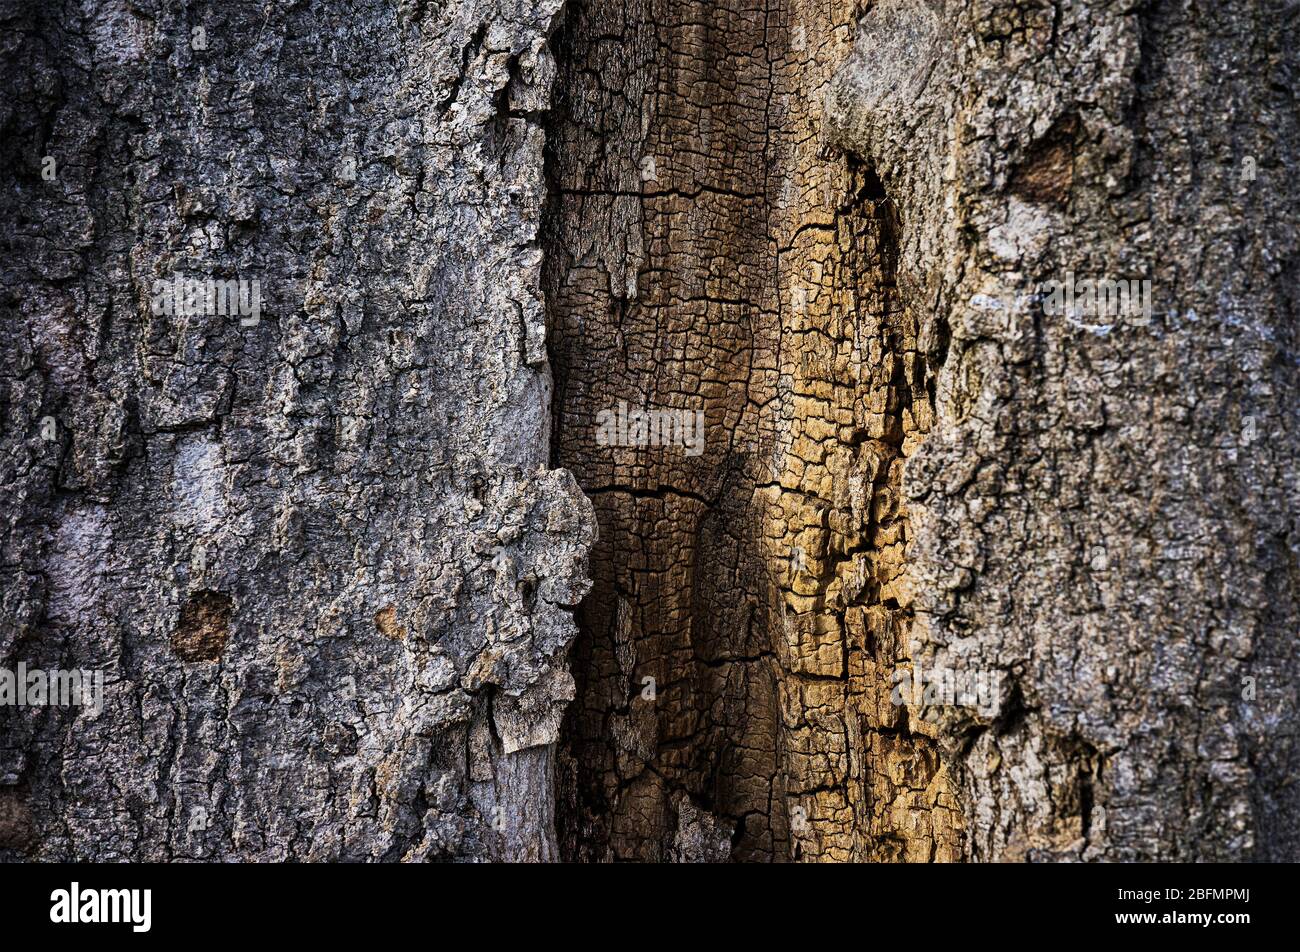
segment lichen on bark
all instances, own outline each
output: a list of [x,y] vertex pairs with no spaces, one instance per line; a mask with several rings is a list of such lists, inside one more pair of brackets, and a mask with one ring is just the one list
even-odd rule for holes
[[[2,447],[0,665],[80,666],[108,673],[103,711],[0,708],[0,854],[6,858],[323,860],[552,859],[555,854],[549,792],[558,716],[573,692],[566,657],[592,533],[590,507],[567,474],[548,471],[549,400],[537,236],[544,193],[541,125],[553,74],[545,42],[560,2],[179,4],[108,1],[9,5],[4,12],[4,272],[0,283]],[[153,282],[173,277],[258,280],[262,305],[255,325],[229,315],[156,313]]]

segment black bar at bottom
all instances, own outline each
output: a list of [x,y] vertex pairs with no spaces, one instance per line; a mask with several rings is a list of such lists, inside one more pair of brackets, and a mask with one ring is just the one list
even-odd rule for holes
[[157,939],[295,941],[317,937],[334,943],[352,936],[367,942],[421,936],[432,943],[463,943],[466,929],[494,945],[517,935],[520,941],[603,936],[613,942],[707,934],[734,944],[736,927],[765,930],[784,917],[783,932],[810,930],[809,940],[847,926],[856,941],[971,941],[1124,935],[1232,942],[1262,924],[1276,930],[1289,922],[1279,911],[1283,869],[1261,865],[894,866],[764,869],[533,867],[309,865],[31,865],[0,866],[6,940],[15,941],[28,934],[73,939],[110,937],[131,942]]

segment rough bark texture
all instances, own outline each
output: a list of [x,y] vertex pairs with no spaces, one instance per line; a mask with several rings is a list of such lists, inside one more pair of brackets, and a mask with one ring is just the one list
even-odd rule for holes
[[[993,715],[936,718],[948,761],[961,777],[966,856],[975,859],[1201,860],[1300,856],[1295,782],[1300,611],[1297,601],[1297,218],[1296,9],[1285,3],[981,3],[881,3],[863,20],[855,49],[826,103],[830,138],[876,166],[903,222],[899,270],[903,301],[923,325],[946,320],[952,341],[936,390],[936,425],[908,464],[904,485],[914,531],[907,558],[917,599],[914,657],[936,665],[1002,671]],[[1080,320],[1046,314],[1036,288],[1070,271],[1082,275],[1150,278],[1155,306],[1150,322]]]
[[[560,2],[174,4],[109,2],[7,5],[4,20],[5,267],[3,281],[3,606],[0,665],[103,668],[108,680],[103,711],[0,708],[0,853],[38,858],[553,859],[552,750],[562,708],[573,692],[566,657],[592,533],[590,509],[568,474],[548,472],[549,392],[537,233],[544,196],[541,125],[553,74],[543,44]],[[262,319],[157,316],[151,307],[152,281],[174,275],[261,280]],[[44,155],[57,159],[55,182],[40,177]],[[41,439],[45,416],[57,418],[57,439]],[[193,49],[193,28],[202,26],[207,50]]]
[[[0,666],[103,669],[104,709],[0,708],[0,859],[1153,860],[1300,859],[1298,408],[1297,10],[1284,0],[499,0],[213,3],[92,0],[2,6],[0,289]],[[152,282],[176,275],[260,280],[262,320],[154,313]],[[1053,312],[1039,291],[1068,275],[1151,280],[1153,316],[1105,321]],[[598,417],[616,406],[704,411],[704,452],[597,440]],[[923,671],[975,676],[992,691],[979,707],[897,695],[896,679]]]
[[[901,570],[909,530],[899,491],[904,464],[933,422],[932,378],[942,359],[942,343],[901,306],[896,283],[898,217],[875,172],[847,153],[826,151],[819,106],[852,48],[855,4],[793,4],[770,9],[752,0],[572,5],[556,44],[563,61],[551,141],[557,195],[547,244],[557,378],[557,462],[571,469],[595,503],[602,530],[593,565],[596,588],[580,612],[584,634],[574,657],[581,691],[570,716],[566,757],[576,812],[564,840],[575,856],[658,859],[682,826],[674,803],[687,795],[725,819],[737,858],[925,859],[957,856],[955,799],[931,738],[906,729],[907,714],[890,704],[887,675],[905,650],[913,603]],[[639,407],[702,408],[707,425],[705,452],[694,459],[670,447],[606,448],[592,439],[596,415],[621,401]],[[656,681],[653,701],[642,690],[645,676]]]
[[[633,2],[573,4],[557,44],[562,64],[551,148],[558,195],[548,256],[557,375],[557,462],[571,468],[596,504],[602,530],[575,663],[580,695],[567,721],[564,847],[577,857],[659,859],[681,835],[683,797],[715,813],[740,859],[1192,859],[1295,856],[1296,601],[1295,462],[1295,50],[1282,4],[884,2],[872,4]],[[1103,327],[1046,314],[1036,289],[1067,274],[1151,279],[1157,308],[1150,324]],[[707,451],[694,461],[660,447],[607,449],[592,438],[595,415],[620,401],[643,407],[703,406],[709,423]],[[993,695],[981,709],[889,703],[898,666],[986,677]]]

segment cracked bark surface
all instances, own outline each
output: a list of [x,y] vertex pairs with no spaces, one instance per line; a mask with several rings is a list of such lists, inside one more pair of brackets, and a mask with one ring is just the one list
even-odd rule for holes
[[[936,718],[948,760],[960,772],[967,856],[974,859],[1198,860],[1296,857],[1297,608],[1296,565],[1296,197],[1295,7],[1283,3],[881,4],[863,22],[854,51],[826,105],[833,139],[874,163],[913,231],[901,243],[899,281],[949,322],[952,343],[936,388],[936,424],[908,465],[904,488],[912,513],[917,653],[932,663],[1000,670],[995,714]],[[1050,315],[1026,293],[1063,272],[1151,278],[1153,319],[1103,327]],[[1242,173],[1248,157],[1259,166],[1256,181]]]
[[[62,0],[1,6],[0,201],[0,665],[102,669],[104,710],[0,707],[0,859],[888,861],[1298,859],[1297,363],[1296,8],[1283,0],[829,0],[358,0],[342,4]],[[1048,313],[1037,289],[1067,274],[1152,280],[1153,320],[1104,326]],[[261,280],[262,320],[154,314],[151,285],[172,275]],[[617,405],[704,411],[705,451],[600,445],[596,415]],[[977,709],[890,698],[897,672],[987,672],[992,703]]]
[[[554,197],[548,278],[557,384],[556,463],[572,470],[595,504],[602,530],[593,558],[595,590],[583,606],[575,664],[580,693],[569,716],[566,749],[572,819],[562,837],[574,857],[660,860],[684,822],[674,804],[686,797],[723,821],[736,859],[950,859],[958,854],[956,801],[933,742],[890,703],[887,676],[905,652],[913,599],[901,572],[909,519],[900,494],[902,467],[932,423],[932,376],[942,361],[942,339],[922,332],[896,294],[897,212],[872,168],[825,147],[818,104],[851,50],[855,4],[649,3],[572,4],[555,43],[562,63],[550,143]],[[597,413],[622,401],[634,406],[703,409],[708,428],[704,454],[693,460],[666,447],[608,448],[592,439]],[[655,679],[655,699],[643,695],[646,676]]]
[[[1286,4],[887,2],[864,4],[572,3],[558,44],[561,79],[549,146],[557,192],[548,260],[557,389],[556,457],[595,499],[601,530],[574,663],[580,694],[566,721],[561,848],[580,858],[662,859],[705,810],[739,859],[1226,859],[1295,857],[1296,608],[1295,461],[1295,51]],[[1047,314],[1035,290],[1066,272],[1151,279],[1157,303],[1152,323],[1103,329]],[[656,447],[610,450],[591,439],[594,415],[618,400],[641,406],[703,405],[709,425],[706,453],[691,461]],[[994,687],[986,710],[889,701],[890,674],[899,669],[980,672]],[[653,703],[640,694],[643,676],[661,685]],[[1259,163],[1258,181],[1242,181],[1246,156]]]

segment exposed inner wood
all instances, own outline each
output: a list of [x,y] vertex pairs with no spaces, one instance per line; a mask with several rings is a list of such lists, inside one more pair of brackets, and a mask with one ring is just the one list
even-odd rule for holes
[[[960,810],[933,741],[890,700],[894,670],[907,660],[912,598],[906,568],[908,513],[899,487],[904,463],[932,425],[934,358],[924,354],[894,271],[901,220],[873,170],[822,145],[819,102],[833,72],[849,53],[858,3],[629,0],[625,3],[573,3],[554,42],[559,62],[558,95],[547,139],[552,198],[547,240],[549,330],[556,381],[554,463],[572,470],[596,506],[601,534],[591,562],[596,587],[579,610],[581,633],[571,659],[579,691],[565,722],[560,784],[560,848],[570,859],[947,860],[959,855]],[[601,412],[620,407],[705,412],[704,452],[692,457],[681,445],[611,446],[596,438]]]

